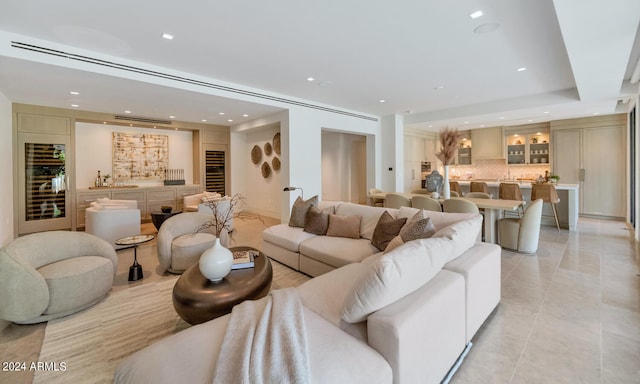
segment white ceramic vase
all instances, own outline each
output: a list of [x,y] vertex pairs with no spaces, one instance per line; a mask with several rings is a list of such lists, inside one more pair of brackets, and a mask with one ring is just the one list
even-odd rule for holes
[[210,248],[204,251],[199,260],[199,267],[202,274],[204,276],[209,280],[213,282],[219,282],[230,273],[233,262],[233,257],[232,252],[220,243],[220,238],[216,237],[214,245]]
[[446,201],[446,199],[450,199],[450,194],[449,173],[449,165],[444,165],[444,170],[443,191],[443,197]]

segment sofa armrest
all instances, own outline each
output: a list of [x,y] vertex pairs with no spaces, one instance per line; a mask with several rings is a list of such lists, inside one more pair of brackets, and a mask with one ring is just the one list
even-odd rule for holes
[[49,291],[48,286],[43,276],[39,274],[34,267],[18,256],[10,254],[3,249],[0,252],[0,292],[4,292],[0,297],[0,318],[10,321],[22,321],[40,316],[46,309],[49,304]]
[[369,345],[378,351],[391,365],[394,376],[394,383],[432,382],[440,382],[447,373],[465,347],[465,283],[461,275],[442,269],[434,278],[416,291],[386,307],[370,315],[367,320],[367,328]]

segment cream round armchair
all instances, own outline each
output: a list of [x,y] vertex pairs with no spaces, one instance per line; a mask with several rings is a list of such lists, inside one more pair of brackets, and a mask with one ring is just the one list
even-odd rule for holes
[[16,238],[0,250],[0,318],[20,324],[27,324],[43,322],[77,312],[98,303],[111,289],[117,270],[117,256],[113,247],[106,241],[96,236],[82,232],[60,231],[48,231]]
[[195,232],[196,228],[211,219],[211,215],[199,212],[186,212],[175,215],[164,221],[158,233],[157,240],[157,253],[159,261],[159,273],[163,273],[167,272],[177,274],[181,274],[189,267],[198,262],[200,255],[207,249],[213,246],[216,238],[213,232],[213,228],[209,228],[209,231],[199,232]]

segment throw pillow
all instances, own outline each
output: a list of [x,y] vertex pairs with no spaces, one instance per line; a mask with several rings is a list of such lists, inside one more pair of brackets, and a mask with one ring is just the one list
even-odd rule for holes
[[[305,219],[304,231],[307,232],[318,235],[326,235],[329,224],[329,213],[312,206],[308,210],[306,214]],[[333,209],[331,206],[331,212]]]
[[306,214],[308,210],[311,206],[318,206],[318,196],[316,195],[306,200],[304,200],[300,197],[297,198],[292,207],[291,215],[290,217],[289,226],[296,227],[304,228],[305,224],[305,220]]
[[344,216],[333,214],[329,214],[329,224],[326,235],[336,237],[342,237],[358,239],[360,238],[360,227],[361,217],[356,215],[348,216]]
[[386,210],[380,217],[374,230],[373,236],[371,240],[372,245],[381,250],[385,250],[390,241],[398,235],[405,224],[407,220],[407,218],[394,219]]
[[386,253],[407,242],[412,240],[428,238],[432,236],[436,233],[436,229],[430,218],[423,218],[423,212],[419,211],[409,218],[406,223],[402,228],[397,236],[390,241],[384,251]]

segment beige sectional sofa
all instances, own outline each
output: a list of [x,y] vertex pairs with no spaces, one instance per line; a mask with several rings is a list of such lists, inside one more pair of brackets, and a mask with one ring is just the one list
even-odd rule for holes
[[[307,332],[311,381],[319,383],[438,383],[446,379],[451,369],[464,353],[472,338],[500,300],[500,248],[496,245],[477,242],[483,221],[480,215],[456,214],[423,211],[435,226],[436,233],[430,238],[410,241],[385,254],[371,245],[371,238],[380,217],[385,209],[394,217],[413,217],[418,210],[407,208],[397,210],[344,203],[320,203],[322,209],[327,208],[339,215],[360,215],[360,238],[355,239],[310,234],[286,224],[274,226],[264,231],[264,251],[268,256],[316,277],[296,288],[303,306]],[[163,340],[125,359],[117,369],[114,380],[118,383],[153,382],[211,382],[224,335],[230,314],[193,327]]]

